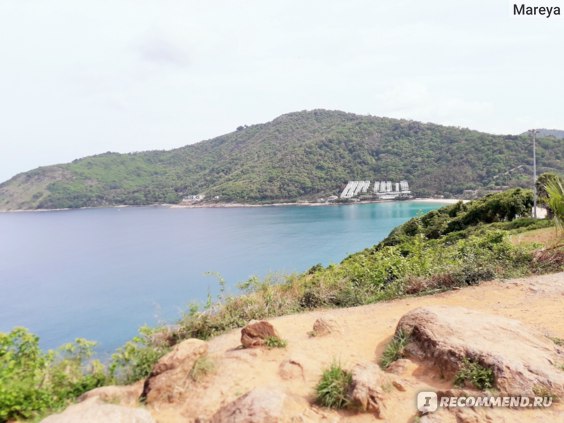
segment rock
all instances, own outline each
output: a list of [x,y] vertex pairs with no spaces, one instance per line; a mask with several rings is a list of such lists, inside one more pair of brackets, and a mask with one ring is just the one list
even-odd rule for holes
[[246,348],[252,348],[259,347],[265,344],[265,340],[270,337],[279,337],[273,326],[269,322],[265,321],[250,321],[241,331],[241,344]]
[[141,380],[134,384],[126,386],[107,386],[96,388],[81,395],[77,400],[80,402],[88,400],[92,398],[98,398],[102,401],[126,406],[136,406],[143,391],[144,381]]
[[294,359],[288,359],[280,363],[279,368],[279,374],[281,378],[286,380],[299,378],[304,379],[304,372],[302,364],[298,361]]
[[210,423],[270,423],[293,422],[300,422],[304,421],[303,417],[306,413],[309,407],[306,401],[300,398],[289,395],[278,389],[270,388],[255,388],[232,402],[220,408],[211,418]]
[[188,339],[178,344],[155,364],[151,373],[145,381],[141,398],[148,404],[159,401],[164,402],[173,402],[178,395],[184,392],[190,380],[189,375],[196,360],[207,353],[208,349],[207,343],[201,340],[195,339]]
[[314,336],[324,336],[333,333],[340,333],[341,329],[339,324],[336,320],[328,316],[324,316],[319,318],[314,322],[313,329],[311,334]]
[[377,365],[372,363],[362,363],[356,365],[352,370],[352,382],[349,395],[353,407],[357,407],[364,411],[372,411],[378,417],[382,417],[384,393],[381,387],[383,383],[383,373]]
[[555,395],[564,395],[564,372],[557,368],[557,363],[564,363],[564,353],[542,334],[521,324],[515,320],[474,311],[458,307],[432,306],[414,309],[402,317],[397,325],[396,333],[400,331],[410,334],[410,341],[404,350],[408,356],[423,360],[438,368],[442,375],[452,378],[460,370],[464,357],[494,371],[495,385],[502,395],[518,395],[533,396],[542,389]]
[[133,408],[112,404],[104,403],[98,398],[91,398],[80,403],[70,406],[61,413],[52,415],[42,420],[41,423],[98,423],[102,422],[137,423],[156,423],[151,415],[147,410],[140,408]]

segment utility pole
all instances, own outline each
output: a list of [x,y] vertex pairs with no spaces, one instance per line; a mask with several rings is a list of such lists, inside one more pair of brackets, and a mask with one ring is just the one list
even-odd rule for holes
[[529,132],[531,132],[533,139],[533,187],[534,199],[533,216],[536,220],[537,216],[537,187],[536,183],[537,179],[536,160],[536,136],[537,130],[533,129]]

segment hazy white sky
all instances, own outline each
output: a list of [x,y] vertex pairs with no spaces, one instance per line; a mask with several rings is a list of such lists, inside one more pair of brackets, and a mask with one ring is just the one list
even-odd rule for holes
[[[0,0],[0,181],[29,169],[107,151],[125,152],[176,147],[230,132],[239,125],[266,122],[285,112],[317,108],[337,109],[355,113],[404,118],[461,126],[496,133],[519,133],[532,127],[564,128],[564,54],[564,17],[512,17],[508,0],[225,0]],[[548,4],[558,5],[559,0],[547,0]]]

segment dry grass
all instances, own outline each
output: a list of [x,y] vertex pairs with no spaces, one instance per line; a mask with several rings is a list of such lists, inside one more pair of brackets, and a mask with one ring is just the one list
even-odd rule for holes
[[564,242],[564,233],[558,233],[554,227],[548,227],[550,228],[545,228],[528,231],[510,236],[510,241],[513,245],[522,246],[529,244],[540,244],[546,248],[550,248],[563,242]]
[[189,374],[190,377],[193,381],[198,382],[200,381],[208,375],[214,372],[216,368],[215,362],[207,356],[203,356],[198,358],[194,364]]

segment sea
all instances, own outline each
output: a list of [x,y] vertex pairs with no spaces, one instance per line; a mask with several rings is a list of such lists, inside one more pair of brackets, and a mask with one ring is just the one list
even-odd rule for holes
[[98,352],[109,353],[137,334],[138,328],[144,325],[174,324],[193,302],[203,304],[209,297],[216,298],[222,279],[228,294],[238,295],[238,285],[253,276],[281,278],[286,274],[302,272],[319,263],[325,266],[342,261],[348,255],[374,245],[386,237],[392,229],[413,217],[445,205],[440,203],[412,201],[334,206],[283,206],[236,208],[195,208],[133,207],[34,212],[0,213],[0,333],[22,325],[39,336],[42,348],[51,349],[80,337],[96,341]]

